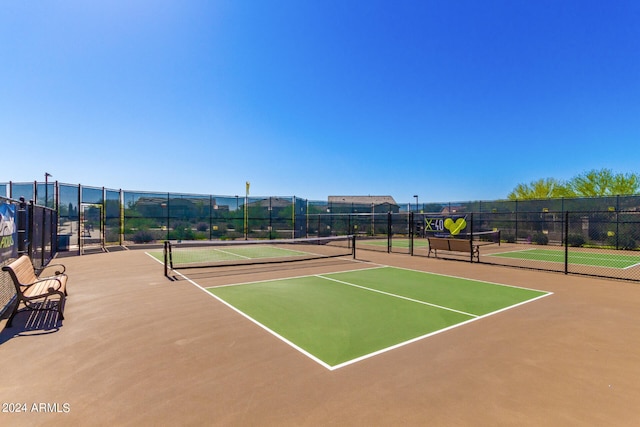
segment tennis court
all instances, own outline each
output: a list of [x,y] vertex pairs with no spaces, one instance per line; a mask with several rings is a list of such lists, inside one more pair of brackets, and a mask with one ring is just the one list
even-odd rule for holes
[[[180,243],[168,242],[163,251],[149,252],[158,261],[169,260],[172,273],[164,272],[175,279],[187,279],[256,324],[328,369],[333,370],[384,352],[548,295],[547,292],[375,264],[354,261],[355,242],[351,237],[343,238],[319,238],[299,240]],[[229,273],[231,277],[246,277],[244,268],[267,262],[278,263],[300,261],[284,273],[265,280],[239,281],[218,286],[196,283],[198,270],[179,271],[198,267],[205,270],[237,266],[240,270]],[[312,274],[299,273],[309,260],[326,260],[339,257],[343,264],[335,268]],[[387,242],[380,240],[366,240],[358,243]]]
[[[388,238],[358,238],[358,247],[367,250],[387,251],[389,244]],[[392,238],[391,243],[391,248],[403,251],[408,251],[411,245],[411,239],[407,238]],[[419,239],[417,238],[413,240],[414,248],[428,248],[428,241],[425,239]]]
[[[371,239],[369,240],[360,240],[359,243],[361,245],[365,245],[382,246],[386,247],[388,243],[387,239]],[[392,238],[392,246],[402,248],[409,248],[410,244],[410,239],[406,238]],[[415,247],[428,247],[428,241],[425,239],[414,239],[413,243]]]
[[[623,269],[631,268],[640,264],[640,255],[631,255],[616,253],[610,253],[579,251],[569,249],[568,254],[568,264]],[[560,263],[564,263],[565,252],[564,248],[558,249],[546,249],[534,248],[489,254],[485,256],[534,261],[539,261]]]
[[207,288],[208,292],[228,306],[329,370],[334,370],[373,356],[549,295],[547,292],[387,266],[375,266],[370,268],[234,284]]

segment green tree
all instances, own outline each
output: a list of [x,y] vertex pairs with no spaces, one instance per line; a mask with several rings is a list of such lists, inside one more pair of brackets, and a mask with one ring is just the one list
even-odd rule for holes
[[609,169],[604,169],[596,170],[594,169],[579,175],[570,180],[568,185],[577,196],[582,197],[590,197],[620,195],[629,195],[636,194],[640,187],[640,176],[632,173],[624,174],[621,173],[615,174]]
[[511,200],[520,200],[543,199],[559,197],[565,197],[570,196],[570,189],[563,183],[553,178],[546,178],[531,182],[530,184],[526,184],[522,183],[517,185],[514,189],[507,197]]
[[621,173],[615,174],[609,169],[593,170],[582,173],[565,183],[553,178],[540,179],[529,184],[518,184],[507,197],[511,200],[522,200],[543,199],[563,197],[593,197],[637,194],[640,189],[640,175],[632,173],[625,174]]

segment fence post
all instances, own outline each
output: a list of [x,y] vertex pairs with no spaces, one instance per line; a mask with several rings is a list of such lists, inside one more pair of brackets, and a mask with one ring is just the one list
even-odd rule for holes
[[387,214],[387,240],[388,238],[387,245],[387,252],[391,254],[392,248],[392,214],[390,210]]
[[518,201],[516,198],[515,203],[515,231],[514,242],[517,243],[518,241]]
[[209,195],[209,240],[213,240],[213,224],[214,206],[214,202],[213,195]]
[[[470,244],[472,247],[473,243],[473,238],[474,226],[473,219],[474,221],[474,216],[473,212],[471,212],[470,225]],[[470,253],[470,262],[473,263],[473,250],[471,250]]]
[[20,197],[20,202],[18,206],[17,217],[17,223],[18,229],[17,233],[18,241],[18,255],[24,255],[27,251],[25,247],[27,236],[26,237],[27,229],[27,218],[26,203],[24,197]]
[[35,202],[32,200],[29,201],[29,206],[27,211],[27,215],[29,224],[27,232],[27,240],[28,238],[27,248],[29,257],[33,260],[33,240],[35,225],[35,217],[34,213],[35,209],[34,210]]
[[166,231],[167,229],[166,235],[166,239],[169,240],[170,238],[170,193],[167,193],[167,200],[166,205],[167,209],[166,216]]
[[294,195],[292,198],[292,219],[291,217],[292,223],[292,238],[296,239],[296,226],[297,228],[296,219],[297,207],[296,202],[296,198]]
[[352,237],[352,249],[353,259],[356,259],[356,237],[355,233]]
[[619,241],[619,220],[620,204],[619,200],[620,196],[616,196],[616,209],[615,213],[616,219],[616,229],[615,234],[616,246],[616,250],[620,250]]
[[414,220],[414,214],[413,212],[409,212],[409,251],[411,256],[415,255],[414,254],[414,225],[415,227]]
[[564,273],[568,275],[568,250],[569,246],[568,242],[569,220],[569,211],[565,211],[565,223],[564,232],[565,254],[565,268]]
[[46,240],[46,236],[45,229],[46,231],[47,214],[47,210],[46,206],[42,210],[42,221],[41,228],[42,226],[41,233],[42,233],[41,240],[41,255],[40,260],[41,264],[40,265],[41,267],[45,265],[45,258]]

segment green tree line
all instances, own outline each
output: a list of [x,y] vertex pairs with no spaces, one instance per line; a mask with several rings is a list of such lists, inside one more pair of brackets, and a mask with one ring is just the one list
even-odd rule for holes
[[621,195],[632,195],[637,194],[640,188],[640,175],[635,173],[615,173],[609,169],[594,169],[575,176],[567,181],[563,181],[553,178],[545,178],[534,181],[528,184],[520,183],[508,194],[508,200],[523,200],[557,198],[610,196]]

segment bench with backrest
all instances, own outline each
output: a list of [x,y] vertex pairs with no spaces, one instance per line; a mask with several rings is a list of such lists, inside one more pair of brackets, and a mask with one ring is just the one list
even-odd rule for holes
[[[48,265],[37,274],[30,259],[27,255],[23,255],[8,265],[2,267],[2,270],[9,273],[16,289],[17,297],[12,313],[7,323],[6,327],[11,327],[13,319],[18,312],[30,310],[54,310],[59,313],[60,319],[64,319],[63,314],[63,308],[67,292],[66,285],[68,276],[65,273],[65,266],[61,264],[52,264]],[[44,271],[51,268],[56,268],[54,275],[50,276],[43,275]],[[19,310],[21,304],[25,306]]]
[[435,257],[438,257],[438,250],[454,252],[465,252],[470,254],[470,261],[473,262],[473,260],[479,261],[479,250],[478,245],[474,245],[472,241],[467,239],[446,238],[440,237],[428,237],[429,250],[428,255],[429,257],[433,251]]

